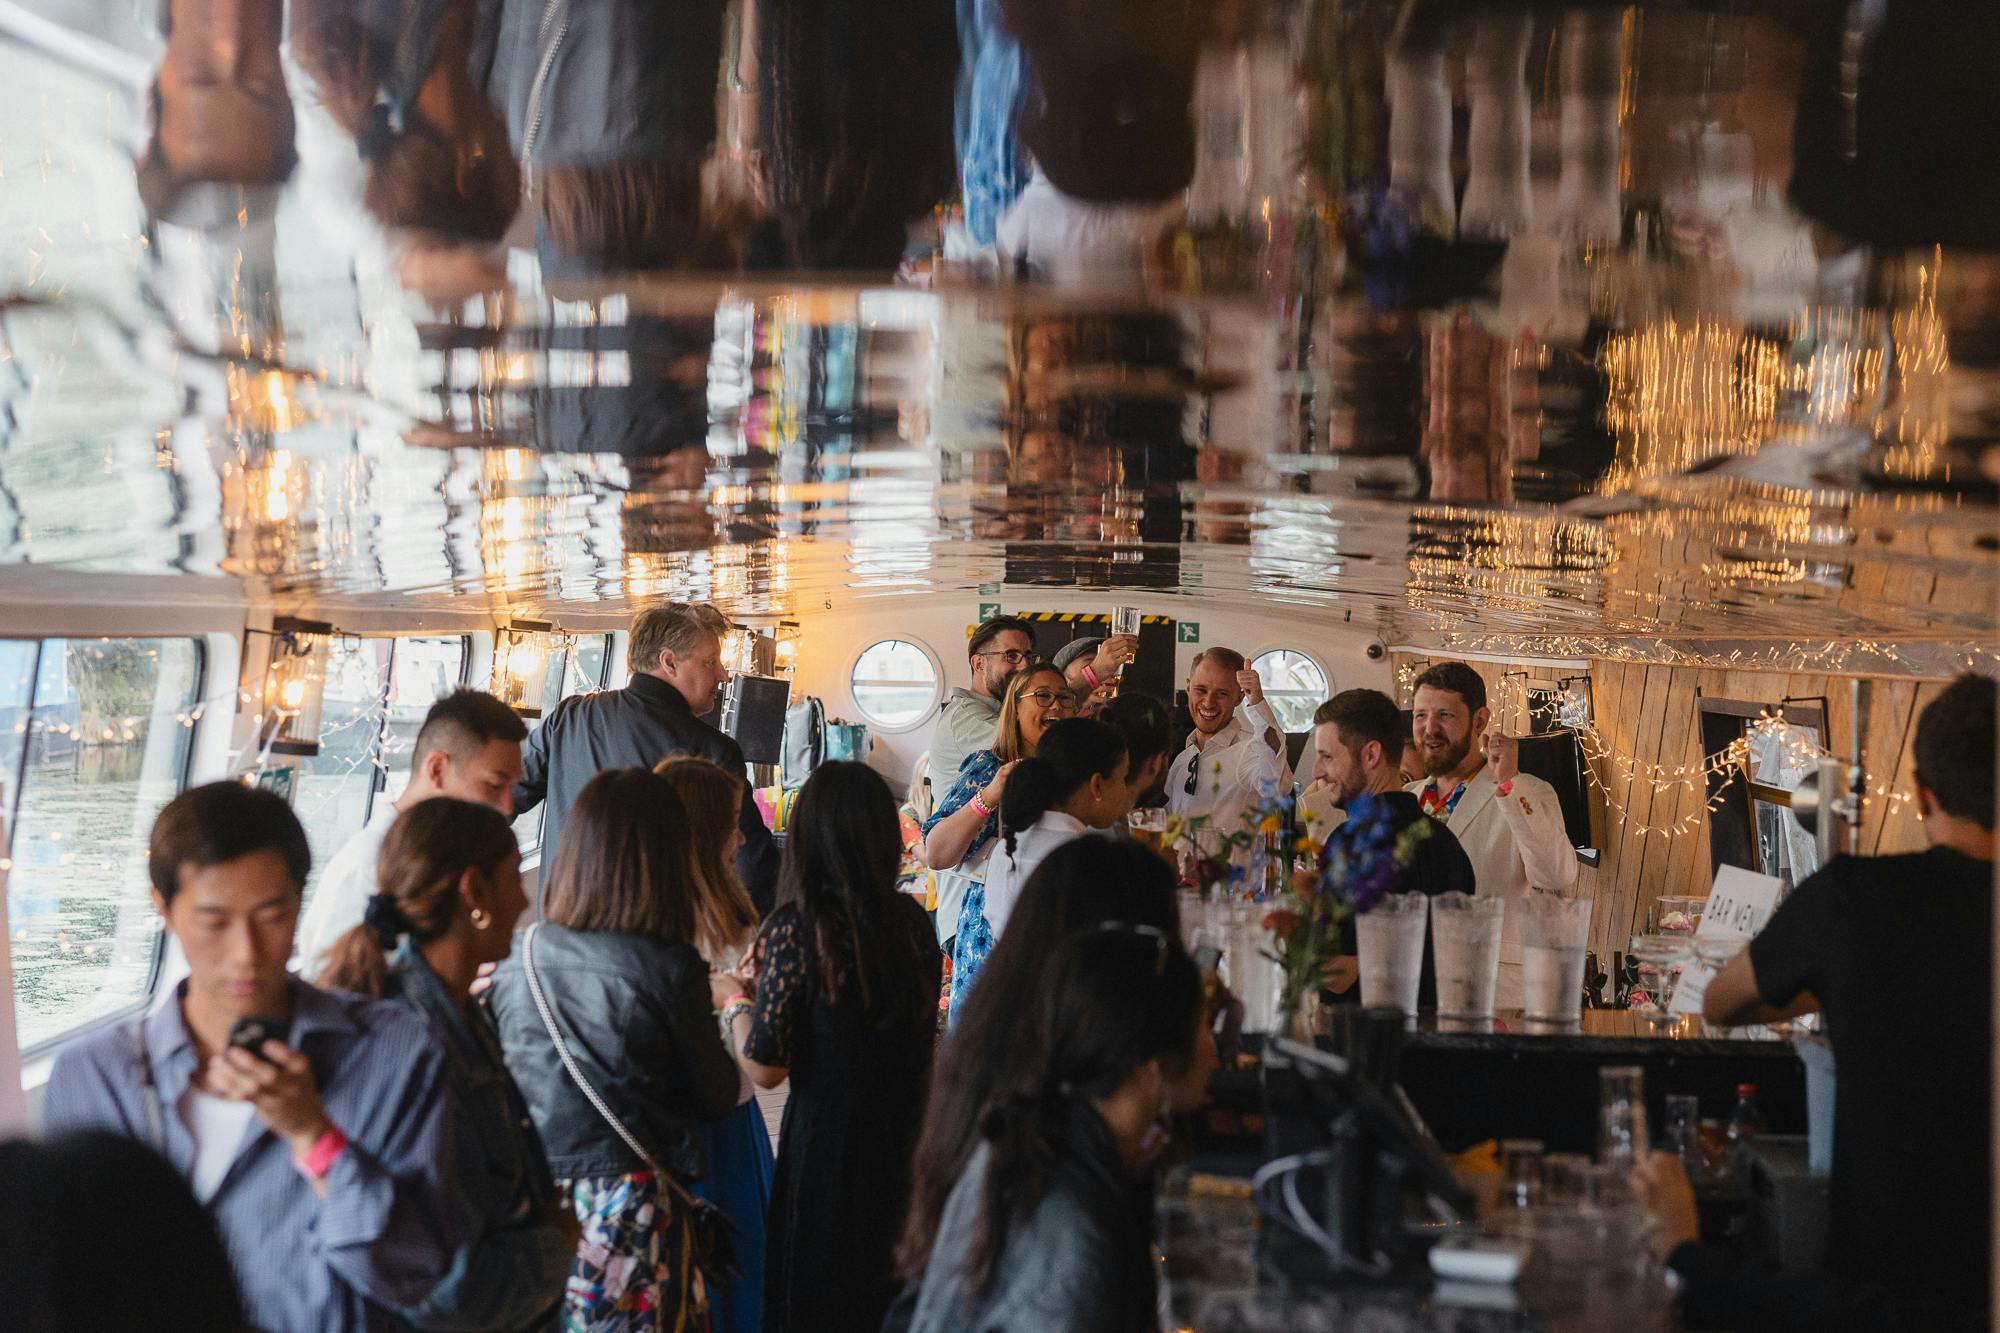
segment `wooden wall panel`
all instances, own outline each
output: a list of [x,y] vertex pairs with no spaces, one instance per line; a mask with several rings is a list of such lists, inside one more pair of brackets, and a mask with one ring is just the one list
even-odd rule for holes
[[[1628,781],[1620,763],[1594,763],[1590,821],[1603,857],[1599,868],[1580,867],[1579,888],[1593,896],[1592,946],[1603,960],[1626,946],[1661,896],[1705,894],[1712,878],[1704,788],[1671,784],[1656,791],[1650,781]],[[1776,705],[1784,697],[1827,697],[1828,715],[1825,742],[1842,754],[1850,748],[1850,678],[1816,674],[1719,670],[1597,660],[1590,666],[1598,732],[1614,753],[1635,760],[1642,771],[1696,766],[1702,759],[1697,711],[1702,696]],[[1918,712],[1945,687],[1943,682],[1879,679],[1872,683],[1872,704],[1865,741],[1871,785],[1914,796],[1910,752]],[[1861,847],[1869,855],[1921,850],[1925,843],[1913,800],[1872,799],[1864,812]],[[1473,662],[1495,702],[1505,698],[1501,683],[1509,671],[1527,671],[1542,681],[1564,673],[1530,664]],[[1677,836],[1637,829],[1667,827],[1699,813],[1693,828]],[[1424,656],[1397,654],[1393,665],[1421,665]]]

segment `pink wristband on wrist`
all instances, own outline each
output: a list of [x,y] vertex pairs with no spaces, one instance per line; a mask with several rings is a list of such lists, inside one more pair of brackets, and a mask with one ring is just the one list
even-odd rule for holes
[[993,810],[985,804],[981,795],[976,793],[968,801],[968,805],[983,821],[992,818]]
[[304,1155],[294,1155],[293,1164],[302,1174],[313,1180],[323,1179],[348,1144],[347,1136],[337,1126],[325,1132]]
[[1082,673],[1090,687],[1094,690],[1102,687],[1102,682],[1090,664],[1086,663],[1082,668]]

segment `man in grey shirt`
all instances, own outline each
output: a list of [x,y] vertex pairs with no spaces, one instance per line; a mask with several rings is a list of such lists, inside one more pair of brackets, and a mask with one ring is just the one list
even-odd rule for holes
[[[402,1007],[316,989],[286,972],[310,856],[304,832],[288,805],[271,792],[222,781],[190,790],[169,803],[154,824],[148,857],[154,902],[188,959],[189,977],[146,1017],[100,1028],[61,1050],[45,1091],[42,1126],[49,1135],[94,1128],[139,1139],[160,1152],[204,1202],[229,1253],[250,1327],[301,1333],[408,1328],[394,1310],[419,1303],[445,1275],[460,1238],[451,1234],[453,1184],[443,1158],[447,1098],[443,1059],[422,1017]],[[259,1019],[263,1041],[239,1044],[237,1025]]]
[[929,770],[933,795],[941,795],[954,783],[967,755],[994,745],[999,713],[1009,681],[1035,661],[1033,628],[1027,621],[1012,616],[997,616],[980,623],[967,642],[971,688],[952,688],[940,711],[931,743]]

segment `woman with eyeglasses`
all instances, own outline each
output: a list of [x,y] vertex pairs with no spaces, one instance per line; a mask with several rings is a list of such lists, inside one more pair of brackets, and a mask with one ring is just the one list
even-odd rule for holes
[[956,1012],[966,989],[959,978],[975,975],[993,943],[984,916],[984,870],[998,829],[999,810],[1010,774],[1020,761],[1033,756],[1044,732],[1052,722],[1074,714],[1074,698],[1061,671],[1046,663],[1021,672],[1011,680],[1000,712],[995,745],[968,755],[956,780],[923,826],[925,863],[934,870],[956,870],[971,881],[961,904],[952,953],[951,1011]]
[[1043,963],[1043,980],[1017,1041],[1005,1049],[978,1118],[980,1142],[952,1189],[915,1298],[910,1333],[977,1328],[988,1333],[1058,1329],[1074,1333],[1136,1333],[1157,1328],[1157,1296],[1151,1253],[1153,1198],[1151,1167],[1166,1139],[1163,1122],[1183,1078],[1213,1051],[1203,1039],[1201,986],[1196,966],[1169,932],[1156,926],[1105,920],[1068,937]]

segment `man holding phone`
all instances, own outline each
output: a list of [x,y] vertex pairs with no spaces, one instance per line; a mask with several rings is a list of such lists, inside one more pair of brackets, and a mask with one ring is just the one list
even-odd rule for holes
[[128,1135],[154,1147],[183,1175],[211,1213],[232,1260],[250,1325],[274,1330],[404,1328],[391,1310],[416,1304],[446,1275],[457,1242],[440,1221],[453,1215],[441,1141],[446,1104],[443,1061],[422,1018],[401,1007],[318,990],[286,972],[311,857],[304,832],[288,804],[270,792],[221,781],[189,790],[167,805],[153,825],[148,856],[154,904],[186,956],[190,973],[167,1001],[138,1021],[107,1026],[62,1050],[46,1087],[44,1132],[97,1129]]

